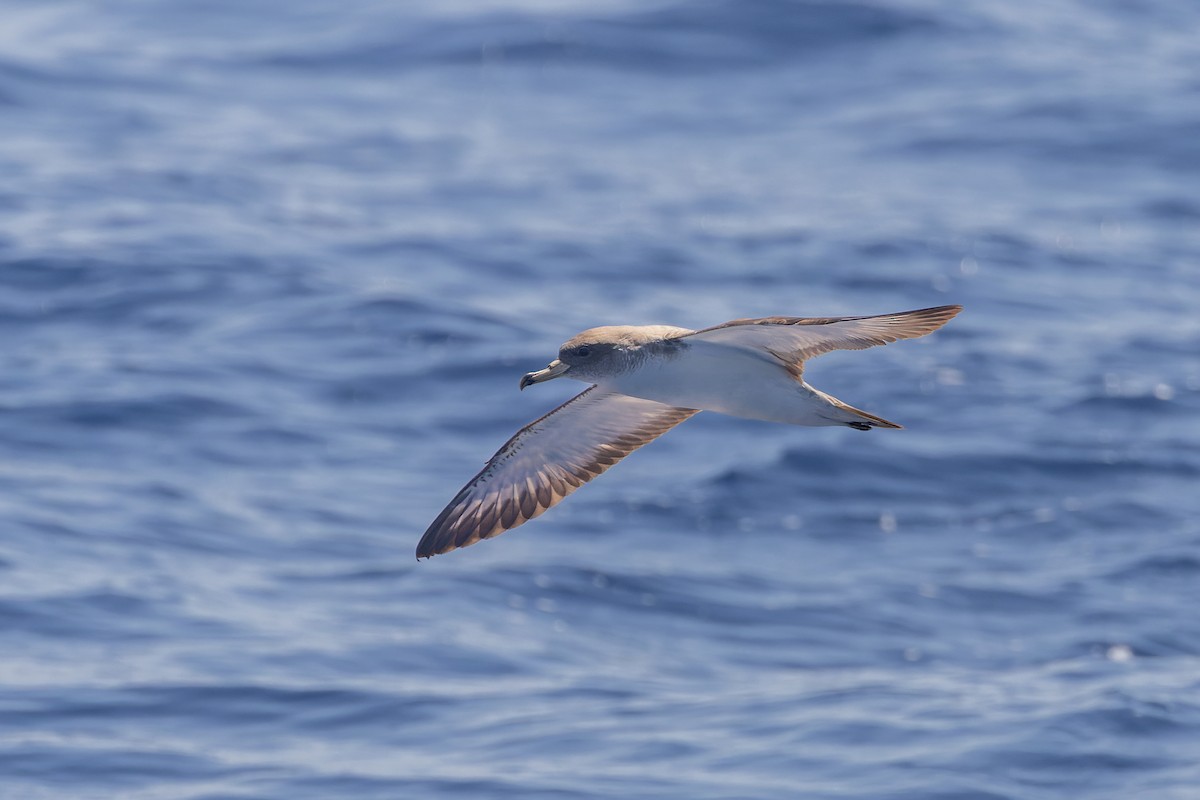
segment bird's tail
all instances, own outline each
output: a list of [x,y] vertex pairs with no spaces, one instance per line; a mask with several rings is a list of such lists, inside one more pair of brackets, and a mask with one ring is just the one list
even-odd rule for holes
[[829,417],[832,421],[860,430],[869,430],[876,427],[881,428],[899,429],[903,426],[851,406],[830,395],[821,393],[830,404]]

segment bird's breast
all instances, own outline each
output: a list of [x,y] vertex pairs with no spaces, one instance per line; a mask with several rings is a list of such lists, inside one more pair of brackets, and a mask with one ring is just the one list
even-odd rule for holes
[[711,411],[749,418],[796,424],[815,424],[806,420],[812,405],[812,392],[805,385],[794,380],[781,365],[767,353],[713,345],[697,342],[674,353],[645,359],[638,366],[602,383],[605,388],[625,394],[674,406]]

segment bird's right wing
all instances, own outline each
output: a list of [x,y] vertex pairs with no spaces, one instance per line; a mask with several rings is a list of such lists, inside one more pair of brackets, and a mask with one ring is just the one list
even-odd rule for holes
[[418,559],[443,553],[492,537],[534,518],[638,448],[696,414],[697,410],[681,408],[598,389],[593,386],[519,431],[489,461],[482,471],[463,487],[425,532],[416,549]]

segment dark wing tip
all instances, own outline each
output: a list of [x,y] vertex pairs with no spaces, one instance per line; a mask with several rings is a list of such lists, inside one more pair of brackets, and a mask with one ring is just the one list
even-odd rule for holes
[[436,529],[431,528],[422,538],[416,549],[416,558],[419,560],[446,553],[474,543],[488,537],[479,535],[477,532],[470,536],[465,537],[458,535],[452,527]]
[[449,547],[442,547],[427,533],[419,542],[415,552],[417,560],[427,559],[435,555],[441,554],[455,548],[453,546]]
[[474,538],[462,536],[462,521],[463,502],[477,479],[478,475],[462,489],[430,525],[421,538],[416,549],[416,559],[428,558],[454,550],[478,540],[478,534]]
[[913,330],[916,335],[923,336],[940,328],[956,316],[963,310],[963,306],[956,304],[951,304],[912,311],[894,315],[898,320],[902,320],[912,323],[916,323],[919,327]]
[[424,559],[456,549],[452,539],[446,541],[442,540],[441,532],[431,527],[422,537],[416,548],[416,556],[417,560]]
[[947,320],[951,319],[963,310],[963,306],[959,304],[951,304],[923,309],[919,311],[909,313],[923,313],[931,316],[942,317]]
[[963,306],[956,304],[952,304],[926,308],[895,314],[896,317],[918,320],[926,320],[943,324],[953,318],[963,310]]

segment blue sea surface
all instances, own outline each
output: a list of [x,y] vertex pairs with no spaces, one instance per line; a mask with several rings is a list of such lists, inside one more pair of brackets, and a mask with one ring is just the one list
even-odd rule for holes
[[[329,2],[4,0],[0,53],[0,799],[514,798],[540,800],[1054,800],[1200,797],[1200,4],[1175,0],[956,4],[919,0]],[[805,375],[816,387],[905,426],[902,431],[786,427],[702,413],[534,522],[491,541],[418,563],[413,548],[430,520],[511,433],[582,388],[560,380],[519,393],[516,383],[580,329],[608,323],[706,326],[742,316],[880,314],[951,302],[966,311],[933,337],[814,360]]]

